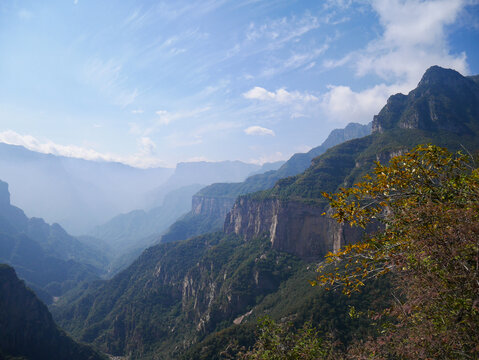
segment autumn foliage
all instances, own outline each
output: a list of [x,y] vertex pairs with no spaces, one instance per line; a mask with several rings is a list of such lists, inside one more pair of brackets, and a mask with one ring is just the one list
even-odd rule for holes
[[352,188],[344,189],[335,194],[324,194],[329,200],[334,213],[333,217],[339,221],[362,227],[372,224],[378,225],[378,231],[363,242],[348,246],[338,252],[328,254],[324,263],[318,270],[318,277],[313,284],[331,288],[342,288],[344,293],[349,294],[360,290],[365,281],[391,272],[395,280],[394,305],[381,315],[390,320],[383,324],[382,334],[377,338],[350,350],[349,356],[353,358],[378,359],[479,359],[479,170],[472,156],[460,152],[453,154],[442,148],[427,145],[417,147],[413,151],[393,158],[387,166],[377,163],[373,174]]

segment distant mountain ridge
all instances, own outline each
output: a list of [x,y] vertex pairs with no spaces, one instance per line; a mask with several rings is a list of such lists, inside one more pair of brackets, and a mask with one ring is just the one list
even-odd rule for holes
[[174,172],[163,185],[149,192],[148,196],[150,199],[149,208],[161,206],[164,197],[171,191],[188,185],[197,184],[209,185],[218,182],[235,182],[242,181],[248,177],[252,172],[260,171],[264,167],[279,166],[280,163],[272,164],[266,164],[262,166],[254,164],[250,164],[239,161],[229,161],[211,162],[202,161],[198,162],[181,162],[177,164]]
[[[191,162],[179,163],[176,168],[159,168],[139,169],[121,163],[87,160],[34,152],[21,146],[0,143],[0,178],[10,184],[13,203],[24,209],[29,216],[41,217],[52,223],[59,223],[68,231],[76,235],[85,234],[95,227],[108,221],[118,214],[122,214],[138,209],[150,209],[161,206],[164,196],[178,188],[195,184],[207,185],[218,181],[243,181],[251,172],[260,171],[261,166],[237,161],[203,162]],[[265,166],[277,166],[271,164]]]
[[10,204],[10,196],[7,183],[0,181],[0,261],[14,266],[19,275],[28,282],[45,302],[50,303],[54,296],[58,296],[82,282],[96,280],[104,273],[104,268],[108,262],[108,258],[103,254],[79,241],[70,235],[58,224],[49,225],[39,218],[28,218],[22,210]]
[[41,217],[52,223],[61,223],[68,231],[77,235],[85,232],[95,225],[107,220],[113,216],[130,209],[140,207],[145,192],[156,187],[165,181],[172,174],[173,170],[165,168],[145,169],[134,168],[123,164],[110,162],[92,161],[40,153],[28,150],[24,147],[0,143],[0,178],[9,183],[12,195],[12,202],[26,211],[29,216]]

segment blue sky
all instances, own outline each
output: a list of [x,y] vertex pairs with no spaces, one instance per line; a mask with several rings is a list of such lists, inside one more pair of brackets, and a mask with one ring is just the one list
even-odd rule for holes
[[368,123],[392,93],[411,91],[428,67],[435,64],[456,69],[465,75],[479,73],[479,8],[478,1],[462,0],[421,1],[417,0],[348,1],[218,0],[186,1],[0,0],[0,141],[23,145],[33,150],[83,158],[120,161],[136,166],[173,166],[180,161],[209,160],[239,160],[258,163],[287,159],[295,152],[303,152],[320,144],[333,128],[342,127],[351,121]]

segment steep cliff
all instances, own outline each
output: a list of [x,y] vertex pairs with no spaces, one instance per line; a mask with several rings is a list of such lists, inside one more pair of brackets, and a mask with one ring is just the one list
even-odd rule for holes
[[227,233],[234,233],[241,236],[245,239],[249,239],[267,234],[274,249],[280,251],[288,252],[306,260],[315,260],[320,258],[330,251],[335,251],[345,245],[359,241],[363,235],[363,231],[352,228],[348,225],[339,224],[329,217],[322,215],[326,210],[326,206],[311,205],[298,201],[283,201],[279,199],[267,199],[263,200],[245,197],[240,197],[226,218],[224,230]]
[[192,210],[191,210],[194,215],[201,215],[224,218],[231,208],[234,203],[234,200],[229,198],[219,198],[204,196],[196,195],[192,197]]

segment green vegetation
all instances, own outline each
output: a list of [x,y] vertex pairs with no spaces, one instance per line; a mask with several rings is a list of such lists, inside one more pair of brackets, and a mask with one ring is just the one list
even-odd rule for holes
[[190,212],[172,224],[166,233],[162,235],[161,240],[162,243],[189,239],[189,238],[203,234],[209,233],[222,230],[224,219],[212,217],[208,215],[194,214]]
[[0,359],[20,359],[45,360],[54,358],[61,360],[97,360],[106,358],[87,346],[76,343],[55,325],[49,312],[44,304],[38,300],[33,292],[25,287],[24,283],[16,277],[15,271],[8,265],[0,264]]
[[[364,181],[333,195],[325,194],[335,211],[334,217],[339,221],[363,227],[372,222],[384,222],[379,231],[363,242],[348,246],[335,253],[330,253],[318,270],[317,280],[311,283],[321,285],[338,300],[337,291],[341,290],[348,300],[348,311],[342,310],[342,315],[348,314],[351,321],[369,321],[363,330],[369,333],[369,338],[359,335],[345,341],[321,331],[321,325],[315,327],[304,321],[302,328],[293,322],[278,324],[267,319],[260,324],[258,337],[252,350],[247,353],[247,358],[268,359],[447,359],[476,359],[479,355],[477,344],[479,340],[479,310],[476,305],[479,294],[479,270],[477,259],[479,248],[479,169],[471,156],[460,153],[452,154],[445,149],[434,146],[420,146],[408,154],[393,158],[389,165],[377,164],[373,174]],[[376,282],[375,289],[382,278],[394,286],[388,291],[380,293],[378,299],[390,299],[391,303],[380,312],[372,303],[365,307],[350,301],[355,298],[362,298],[370,292],[372,282]],[[329,313],[322,308],[320,314]],[[346,326],[348,332],[355,328]]]
[[337,220],[364,227],[367,223],[380,219],[386,224],[385,229],[364,242],[352,245],[328,257],[328,263],[334,263],[339,260],[351,265],[345,273],[322,271],[317,282],[327,287],[342,286],[345,293],[349,294],[363,286],[365,279],[377,277],[393,271],[396,281],[396,291],[402,300],[397,302],[387,311],[397,322],[380,338],[367,344],[366,351],[376,354],[378,358],[396,357],[421,359],[441,358],[469,359],[478,357],[479,329],[479,310],[476,303],[479,298],[479,268],[477,260],[479,247],[479,170],[473,158],[461,153],[451,154],[445,149],[433,146],[420,146],[413,151],[392,159],[388,166],[377,164],[373,174],[365,181],[334,195],[326,195],[330,200]]

